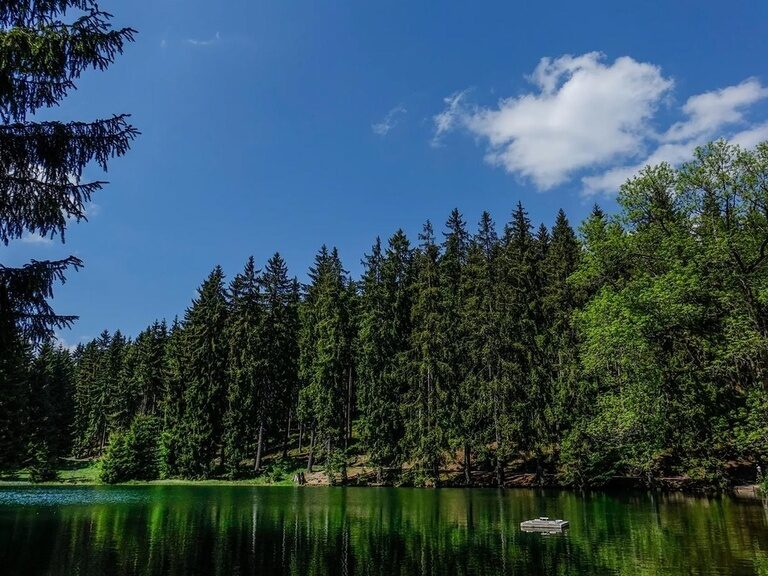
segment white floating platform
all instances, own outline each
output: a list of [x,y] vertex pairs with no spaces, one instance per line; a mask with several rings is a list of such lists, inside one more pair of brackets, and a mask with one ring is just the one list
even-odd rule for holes
[[523,531],[530,532],[557,533],[561,532],[569,526],[569,522],[561,519],[551,519],[547,517],[541,517],[537,519],[521,522],[520,526]]

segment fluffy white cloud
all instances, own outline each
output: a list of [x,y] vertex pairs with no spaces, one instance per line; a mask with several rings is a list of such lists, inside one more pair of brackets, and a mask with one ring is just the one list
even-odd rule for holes
[[725,125],[737,123],[743,121],[743,109],[768,96],[768,89],[764,88],[757,79],[751,78],[737,85],[693,96],[688,99],[682,109],[688,118],[683,121],[675,123],[662,137],[663,142],[679,142],[708,136]]
[[[494,107],[473,106],[467,103],[466,92],[457,92],[446,98],[444,110],[433,117],[434,129],[433,145],[439,144],[446,133],[461,127],[488,144],[486,161],[529,179],[540,189],[549,189],[575,177],[581,177],[585,194],[615,193],[619,185],[645,164],[663,161],[678,163],[687,159],[695,146],[714,138],[725,136],[747,147],[768,137],[768,125],[745,126],[745,114],[751,106],[768,96],[768,91],[754,77],[736,85],[690,97],[681,109],[683,119],[662,130],[657,127],[657,110],[668,101],[675,82],[663,75],[658,66],[623,56],[609,63],[601,53],[593,52],[584,55],[542,59],[529,78],[535,89],[514,97],[503,99]],[[723,129],[741,126],[740,132],[724,134]]]
[[710,140],[725,136],[732,142],[747,148],[754,147],[757,143],[768,139],[768,123],[758,125],[734,132],[728,130],[729,126],[744,124],[744,112],[750,106],[768,97],[768,89],[764,88],[757,79],[751,78],[737,85],[696,95],[689,98],[683,106],[681,111],[688,117],[675,123],[654,142],[656,148],[641,160],[630,164],[611,168],[599,174],[582,178],[585,194],[614,194],[625,181],[647,165],[653,165],[665,162],[675,165],[690,159],[694,149]]
[[435,133],[438,137],[460,123],[472,133],[485,139],[489,142],[488,161],[502,166],[510,172],[530,177],[540,189],[550,188],[568,179],[573,172],[640,152],[650,129],[648,124],[661,100],[674,84],[664,77],[658,67],[625,57],[607,65],[600,53],[590,53],[578,57],[564,56],[553,60],[546,58],[542,59],[530,78],[538,90],[500,101],[497,107],[468,109],[462,106],[461,95],[446,99],[447,109],[435,118]]
[[390,110],[385,116],[383,120],[377,123],[372,124],[371,128],[374,134],[381,136],[386,136],[399,122],[402,116],[407,113],[406,108],[401,105],[398,105]]

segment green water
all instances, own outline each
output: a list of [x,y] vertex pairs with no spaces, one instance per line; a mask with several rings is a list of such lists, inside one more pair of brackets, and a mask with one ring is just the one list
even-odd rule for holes
[[[223,574],[298,575],[439,575],[672,574],[768,575],[768,512],[759,502],[642,494],[623,495],[517,490],[440,490],[353,488],[267,488],[200,486],[134,486],[124,487],[0,488],[0,574],[28,575]],[[563,536],[521,533],[520,521],[542,515],[569,519],[572,527]]]

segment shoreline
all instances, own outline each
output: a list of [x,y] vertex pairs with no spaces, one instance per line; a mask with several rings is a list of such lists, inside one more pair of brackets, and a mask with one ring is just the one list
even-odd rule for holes
[[422,487],[387,484],[332,484],[328,482],[314,482],[301,485],[289,480],[271,482],[254,479],[231,480],[223,479],[190,480],[186,479],[164,479],[145,481],[132,481],[110,484],[94,480],[72,481],[59,481],[35,483],[31,481],[18,479],[6,480],[0,479],[0,489],[18,487],[32,488],[117,487],[186,486],[209,487],[284,488],[303,488],[307,489],[320,488],[401,488],[427,490],[442,490],[446,489],[463,490],[536,490],[584,492],[626,493],[651,492],[665,494],[678,494],[696,497],[720,497],[725,496],[743,500],[764,501],[760,486],[755,484],[736,485],[725,490],[694,490],[677,487],[672,488],[661,485],[651,488],[638,485],[625,484],[621,486],[614,484],[608,484],[601,487],[582,489],[560,485],[533,485],[525,483],[507,483],[502,487],[481,484],[465,485],[447,483],[436,487]]
[[[345,481],[330,481],[324,469],[319,466],[311,473],[306,472],[301,458],[294,457],[288,462],[276,467],[269,463],[260,475],[233,479],[220,476],[203,479],[170,478],[149,480],[131,480],[110,484],[100,480],[100,466],[98,460],[62,459],[62,466],[57,469],[57,478],[51,481],[35,483],[29,477],[29,471],[25,468],[0,471],[0,487],[78,487],[138,486],[289,487],[365,487],[441,489],[448,488],[469,490],[478,489],[517,489],[586,492],[627,493],[650,492],[668,494],[684,494],[698,496],[729,496],[740,499],[765,500],[767,496],[758,484],[751,483],[749,479],[734,477],[726,488],[708,485],[699,479],[682,476],[656,478],[650,486],[639,477],[621,476],[613,477],[603,485],[580,488],[576,486],[559,483],[554,475],[544,475],[544,482],[539,482],[535,473],[512,467],[505,471],[503,487],[497,485],[495,475],[487,471],[477,470],[473,471],[470,484],[466,484],[461,468],[449,467],[442,470],[438,486],[418,486],[399,482],[393,475],[385,475],[383,482],[377,483],[375,475],[368,466],[359,464],[348,467]],[[295,482],[297,473],[302,473],[302,483]]]

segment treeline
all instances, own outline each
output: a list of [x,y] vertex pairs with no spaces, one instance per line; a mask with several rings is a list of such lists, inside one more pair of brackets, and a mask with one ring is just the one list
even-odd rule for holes
[[220,267],[213,269],[181,321],[153,324],[133,340],[108,332],[70,353],[47,344],[37,354],[20,345],[14,361],[4,350],[4,375],[15,365],[15,380],[8,380],[0,421],[5,465],[39,462],[56,455],[103,456],[103,477],[110,482],[128,478],[237,476],[261,473],[264,453],[306,453],[307,469],[321,463],[330,476],[343,480],[352,457],[374,471],[378,481],[437,486],[448,468],[459,471],[468,485],[479,472],[503,486],[510,470],[530,470],[542,484],[599,485],[617,476],[635,477],[651,485],[666,476],[683,476],[708,485],[725,486],[740,469],[753,469],[768,453],[768,143],[748,152],[719,141],[698,150],[693,161],[676,170],[666,165],[647,168],[620,189],[620,212],[611,218],[596,207],[576,233],[561,210],[552,226],[535,228],[520,203],[500,231],[486,212],[472,231],[456,209],[438,233],[428,221],[414,243],[400,230],[385,242],[377,239],[365,257],[362,278],[350,279],[335,249],[321,248],[303,286],[291,277],[278,253],[259,271],[252,258],[228,284]]

